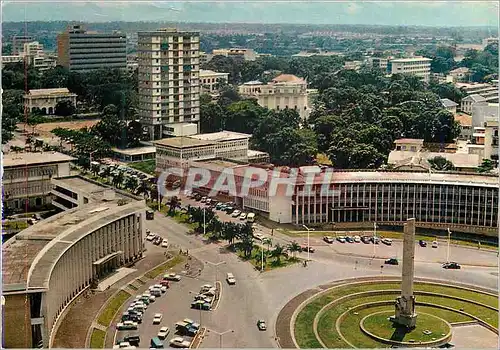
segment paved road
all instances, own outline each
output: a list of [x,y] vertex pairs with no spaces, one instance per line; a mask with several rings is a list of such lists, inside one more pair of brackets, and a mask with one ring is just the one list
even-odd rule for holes
[[[345,255],[350,252],[366,254],[373,251],[373,245],[335,243],[331,245],[324,244],[319,237],[311,239],[311,245],[316,245],[317,251],[310,256],[314,260],[305,268],[300,264],[260,274],[250,264],[239,261],[234,254],[225,252],[221,245],[205,243],[200,236],[188,235],[185,226],[156,213],[155,220],[146,222],[146,227],[168,239],[173,244],[181,246],[198,259],[205,262],[226,261],[218,267],[218,279],[222,281],[222,297],[217,311],[202,312],[202,324],[213,330],[208,333],[200,347],[207,348],[219,348],[220,337],[215,332],[235,331],[223,335],[223,347],[248,347],[259,348],[275,346],[274,337],[274,323],[281,308],[293,297],[306,290],[333,280],[357,276],[378,275],[401,275],[401,266],[385,266],[381,268],[383,259],[363,258]],[[157,333],[160,327],[152,325],[153,313],[161,312],[164,316],[163,325],[172,327],[175,322],[186,317],[199,321],[199,311],[190,309],[191,296],[190,291],[197,291],[202,284],[209,283],[213,284],[215,280],[215,268],[207,263],[198,279],[184,279],[179,283],[174,283],[171,289],[162,297],[148,308],[145,319],[140,331],[144,340],[141,346],[148,346],[149,339]],[[465,266],[460,271],[444,270],[436,261],[441,261],[447,247],[440,245],[438,249],[426,248],[417,249],[416,276],[427,277],[461,282],[496,289],[498,280],[496,273],[498,268]],[[495,264],[497,260],[496,253],[475,250],[457,246],[452,248],[451,253],[452,259],[460,262],[463,258],[470,262]],[[377,256],[389,257],[396,256],[402,244],[396,243],[391,247],[381,245],[376,247]],[[238,281],[235,286],[228,286],[224,279],[226,272],[232,272]],[[257,331],[256,322],[261,318],[268,322],[268,331],[262,332]],[[274,242],[287,242],[289,238],[275,234],[273,238]],[[263,233],[268,229],[258,227]]]

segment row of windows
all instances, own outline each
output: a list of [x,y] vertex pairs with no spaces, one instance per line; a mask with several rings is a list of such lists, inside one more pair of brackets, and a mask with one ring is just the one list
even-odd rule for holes
[[4,183],[7,183],[21,179],[28,179],[34,177],[43,177],[41,176],[49,177],[53,175],[57,175],[57,165],[53,165],[55,166],[50,166],[30,167],[26,169],[22,167],[11,169],[6,169],[4,175]]

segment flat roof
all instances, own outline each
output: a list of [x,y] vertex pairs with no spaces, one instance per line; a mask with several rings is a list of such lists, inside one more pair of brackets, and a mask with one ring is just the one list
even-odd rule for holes
[[413,58],[406,58],[396,59],[392,59],[391,62],[402,63],[408,62],[425,61],[432,61],[432,59],[424,57],[415,57]]
[[113,148],[112,149],[113,152],[121,154],[133,156],[134,155],[140,155],[154,153],[156,152],[156,147],[152,146],[147,146],[143,147],[138,147],[125,149]]
[[240,163],[233,162],[225,160],[221,160],[215,159],[217,160],[209,160],[204,162],[204,163],[212,165],[224,167],[229,168],[235,167],[241,165]]
[[270,155],[266,152],[255,150],[251,150],[249,149],[247,153],[248,156],[266,155]]
[[252,135],[248,134],[223,130],[225,131],[216,132],[212,133],[200,134],[190,136],[190,138],[194,138],[199,140],[220,142],[236,140],[244,139],[248,139],[252,137]]
[[76,159],[72,157],[58,152],[47,152],[35,153],[31,152],[23,153],[17,153],[11,152],[3,155],[3,167],[13,167],[31,165],[46,164],[55,163],[70,162]]
[[228,73],[222,72],[218,72],[211,70],[206,70],[200,69],[199,74],[200,77],[207,76],[224,76],[230,74]]
[[66,88],[50,88],[48,89],[35,89],[29,90],[28,95],[29,96],[37,96],[52,95],[69,94],[77,96],[75,95],[77,94],[72,93]]
[[55,178],[51,179],[56,186],[60,186],[74,192],[80,193],[84,193],[90,195],[93,201],[101,201],[104,193],[108,191],[112,191],[116,194],[113,196],[117,199],[122,198],[135,198],[132,194],[107,186],[97,183],[85,178],[78,175],[69,176],[67,177]]
[[161,146],[164,146],[176,148],[186,148],[204,146],[214,145],[215,143],[211,141],[205,140],[201,140],[196,138],[181,136],[180,137],[176,137],[161,139],[162,140],[153,141],[153,144]]
[[393,142],[396,144],[410,143],[419,144],[423,144],[424,140],[422,139],[417,139],[405,138],[401,138],[403,139],[398,139]]
[[136,201],[130,199],[126,205],[119,205],[117,200],[105,202],[91,203],[56,215],[46,219],[22,231],[2,245],[2,257],[3,261],[2,272],[3,285],[26,285],[30,288],[47,288],[53,266],[68,247],[96,229],[123,216],[147,209],[143,201]]

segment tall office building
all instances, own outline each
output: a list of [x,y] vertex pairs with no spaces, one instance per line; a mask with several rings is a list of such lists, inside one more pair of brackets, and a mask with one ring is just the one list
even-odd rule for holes
[[137,52],[138,60],[139,98],[139,114],[142,125],[148,129],[150,139],[155,140],[170,136],[189,136],[198,133],[200,84],[199,80],[199,32],[183,32],[170,28],[154,31],[138,32],[138,47]]
[[413,75],[419,77],[424,81],[428,83],[430,78],[431,64],[432,59],[427,58],[423,57],[413,57],[411,58],[393,59],[389,61],[390,70],[392,74],[398,74]]
[[86,71],[106,68],[127,69],[127,40],[125,34],[116,32],[112,33],[100,33],[87,31],[80,25],[69,26],[66,32],[58,34],[57,39],[58,64],[67,68],[72,71]]

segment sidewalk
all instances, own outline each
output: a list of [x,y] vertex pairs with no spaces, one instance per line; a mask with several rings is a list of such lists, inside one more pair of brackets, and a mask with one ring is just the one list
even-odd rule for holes
[[86,337],[88,329],[90,328],[99,310],[115,292],[133,280],[159,264],[165,260],[163,253],[151,253],[131,267],[136,270],[118,281],[108,289],[101,292],[95,291],[93,295],[90,291],[84,296],[82,295],[73,305],[62,322],[54,339],[53,348],[85,348]]

